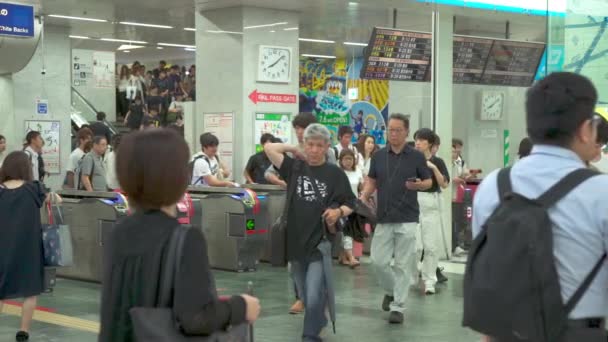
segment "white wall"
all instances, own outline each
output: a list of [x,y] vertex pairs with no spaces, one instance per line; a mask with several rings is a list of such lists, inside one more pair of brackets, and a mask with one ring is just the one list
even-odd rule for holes
[[[61,124],[60,152],[61,158],[61,169],[64,170],[71,150],[70,111],[71,104],[70,75],[70,62],[71,48],[67,29],[47,25],[45,29],[44,42],[44,51],[42,51],[43,44],[39,44],[33,57],[25,68],[12,76],[14,93],[14,119],[12,133],[9,139],[12,148],[19,147],[14,145],[23,142],[25,135],[24,121],[31,119],[60,120]],[[35,102],[38,97],[48,99],[49,115],[44,117],[37,116],[35,112]],[[58,190],[63,180],[63,174],[53,174],[46,182],[47,186]],[[40,75],[43,68],[43,58],[45,62],[46,75]]]
[[431,127],[431,116],[432,92],[431,83],[427,82],[391,81],[389,83],[389,113],[402,113],[410,116],[410,125],[411,139],[415,131],[423,127]]

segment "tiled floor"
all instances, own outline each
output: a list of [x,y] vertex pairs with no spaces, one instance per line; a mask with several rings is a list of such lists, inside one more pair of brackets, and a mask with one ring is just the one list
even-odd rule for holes
[[[397,326],[389,325],[386,320],[388,315],[380,310],[380,305],[383,295],[371,274],[369,265],[364,265],[355,271],[341,267],[336,267],[338,321],[337,322],[337,335],[327,334],[326,342],[349,341],[398,342],[404,341],[421,342],[468,342],[479,341],[479,336],[460,326],[462,307],[462,276],[454,273],[447,273],[450,279],[447,285],[440,286],[438,295],[426,297],[416,290],[411,291],[405,324]],[[284,342],[299,341],[303,316],[291,316],[286,313],[293,299],[292,287],[285,269],[261,265],[258,272],[240,274],[216,271],[215,275],[220,294],[240,293],[244,291],[248,281],[254,281],[255,294],[260,297],[263,308],[263,315],[255,326],[256,342]],[[38,305],[54,309],[60,314],[95,321],[99,320],[99,285],[59,279],[54,294],[41,296]],[[35,322],[31,341],[83,342],[96,341],[96,334],[53,324]],[[0,342],[13,341],[20,320],[15,316],[1,315],[0,320]],[[457,265],[449,265],[445,271],[461,273],[461,267]]]

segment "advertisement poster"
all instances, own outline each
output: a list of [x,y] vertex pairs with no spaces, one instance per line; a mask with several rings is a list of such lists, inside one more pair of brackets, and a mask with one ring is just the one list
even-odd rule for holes
[[114,88],[115,84],[115,58],[114,53],[110,52],[93,52],[93,74],[94,84],[96,88]]
[[254,126],[255,132],[254,136],[256,148],[256,153],[262,151],[262,147],[260,144],[260,140],[263,134],[268,133],[280,139],[285,143],[289,143],[291,140],[292,125],[291,127],[291,115],[287,113],[256,113],[255,118],[255,124]]
[[219,139],[218,158],[230,168],[234,174],[233,166],[234,146],[234,113],[203,113],[203,118],[204,132],[208,132],[214,134]]
[[45,144],[42,150],[42,157],[44,161],[46,173],[55,174],[61,174],[60,163],[60,121],[25,120],[25,135],[31,131],[36,131],[40,132]]
[[363,59],[355,59],[351,64],[339,59],[335,60],[304,58],[300,60],[300,112],[311,112],[315,114],[319,122],[329,128],[335,144],[337,140],[337,132],[339,127],[343,125],[351,125],[354,130],[353,143],[357,141],[360,134],[369,134],[375,136],[377,144],[382,145],[386,144],[385,132],[388,117],[389,93],[389,82],[385,80],[376,80],[360,79],[359,75],[363,64]]

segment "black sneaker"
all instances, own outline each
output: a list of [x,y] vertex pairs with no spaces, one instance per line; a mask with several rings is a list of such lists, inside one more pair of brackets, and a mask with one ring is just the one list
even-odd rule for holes
[[389,317],[389,323],[394,324],[403,324],[404,320],[404,316],[403,313],[395,311],[391,311]]
[[390,311],[390,304],[394,301],[394,297],[392,296],[385,295],[382,303],[382,307],[383,311],[387,312]]
[[438,284],[439,283],[444,283],[448,281],[448,278],[442,273],[443,269],[443,267],[438,267],[436,270],[436,275]]
[[28,341],[29,339],[29,334],[27,332],[23,331],[19,331],[16,335],[16,341],[20,342],[24,341]]

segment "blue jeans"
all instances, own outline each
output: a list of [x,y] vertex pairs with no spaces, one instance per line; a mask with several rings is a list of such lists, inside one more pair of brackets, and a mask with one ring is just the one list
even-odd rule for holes
[[322,259],[312,261],[306,259],[291,261],[293,278],[295,280],[299,295],[305,306],[305,310],[303,336],[303,342],[323,341],[319,336],[321,330],[329,323],[325,311],[327,304],[327,300]]

